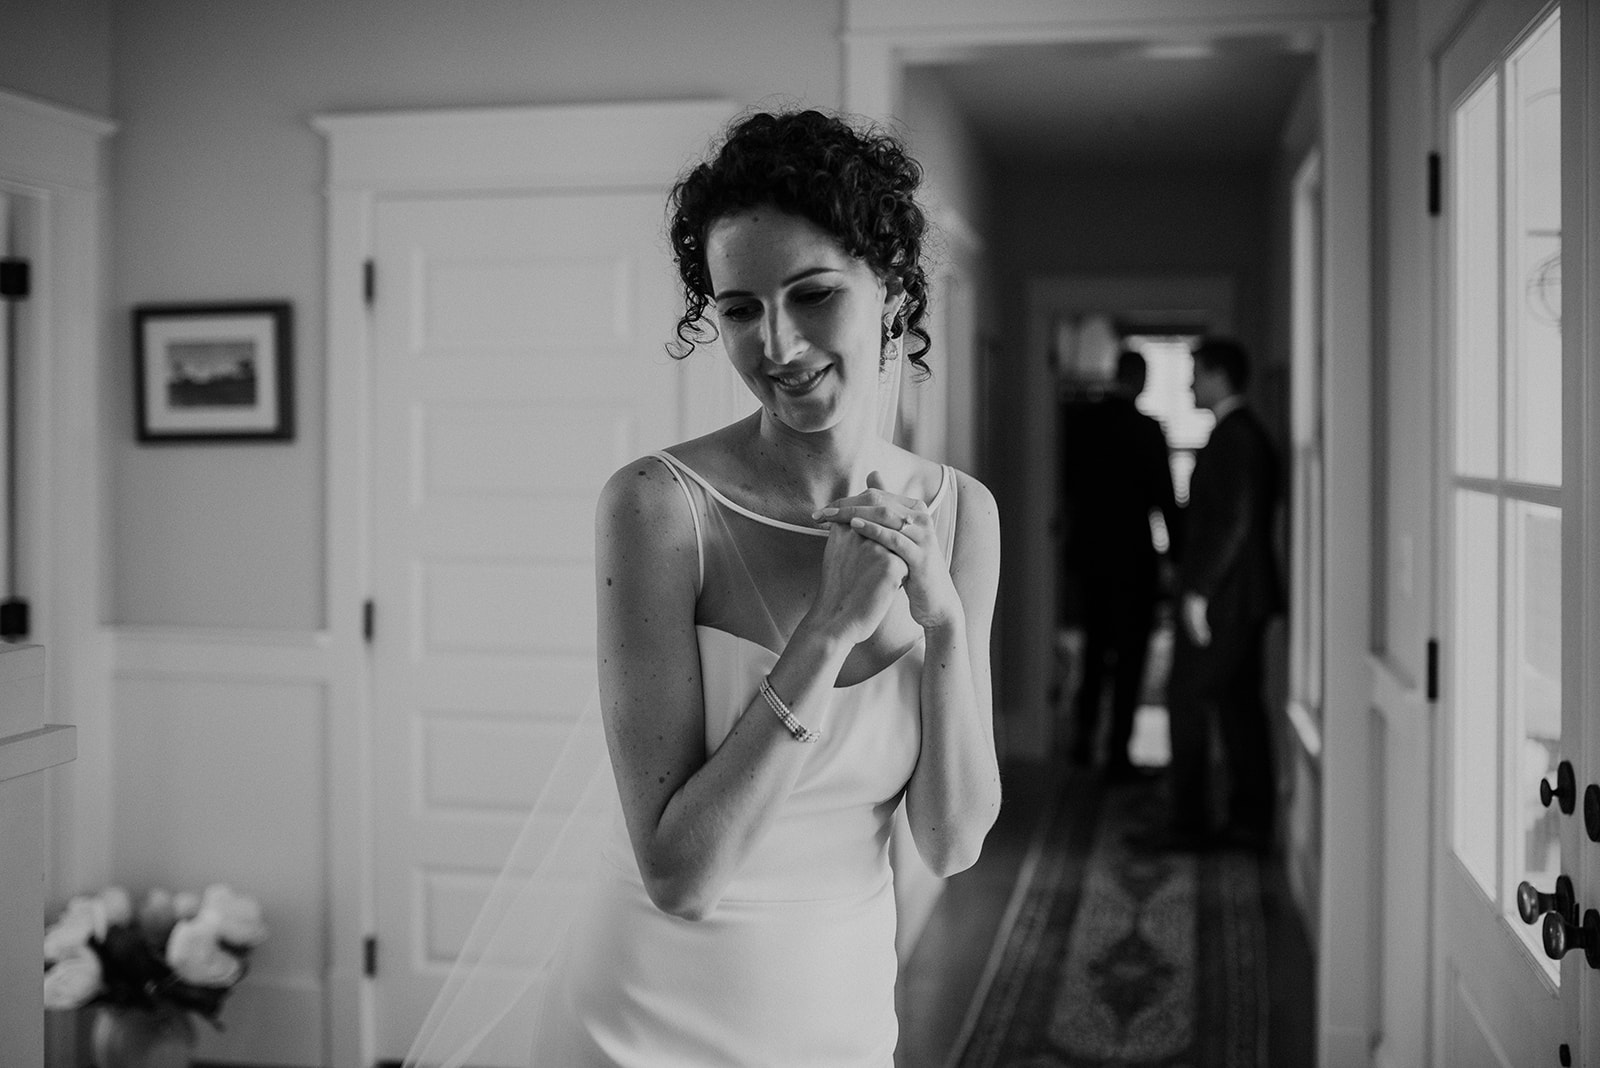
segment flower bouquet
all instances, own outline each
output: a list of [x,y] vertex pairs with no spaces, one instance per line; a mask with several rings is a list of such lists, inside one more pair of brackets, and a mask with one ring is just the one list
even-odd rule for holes
[[44,936],[44,1002],[47,1009],[69,1010],[92,1004],[156,1014],[198,1014],[220,1030],[219,1013],[228,994],[246,972],[249,953],[267,936],[258,902],[219,883],[199,894],[152,889],[136,911],[126,890],[113,886],[96,895],[73,898]]

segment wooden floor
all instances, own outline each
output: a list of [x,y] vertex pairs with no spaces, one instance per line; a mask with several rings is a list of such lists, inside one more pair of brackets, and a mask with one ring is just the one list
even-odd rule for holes
[[[1038,763],[1010,765],[1003,770],[1004,806],[977,865],[951,880],[903,971],[896,991],[901,1033],[895,1062],[899,1068],[940,1068],[952,1062],[999,936],[1047,801],[1062,775],[1086,773],[1075,768]],[[1270,1064],[1308,1066],[1314,1064],[1313,1017],[1314,968],[1310,948],[1279,865],[1273,864],[1264,881],[1272,997],[1270,1012]]]

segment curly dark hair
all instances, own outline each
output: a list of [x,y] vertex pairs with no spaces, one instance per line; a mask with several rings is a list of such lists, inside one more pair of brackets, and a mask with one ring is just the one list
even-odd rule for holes
[[777,113],[759,112],[733,122],[715,154],[686,173],[673,188],[668,204],[670,241],[684,291],[685,310],[676,327],[677,342],[668,346],[669,354],[681,359],[717,335],[703,316],[713,293],[706,257],[706,238],[713,223],[729,214],[768,205],[806,219],[832,234],[847,253],[863,260],[882,277],[898,278],[906,296],[885,339],[911,336],[905,352],[921,377],[929,373],[924,359],[932,344],[924,323],[928,302],[928,284],[922,258],[927,221],[913,194],[923,178],[920,165],[908,155],[900,139],[878,127],[809,109]]

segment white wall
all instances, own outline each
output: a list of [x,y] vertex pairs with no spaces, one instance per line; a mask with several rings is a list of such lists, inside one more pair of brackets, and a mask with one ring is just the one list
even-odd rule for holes
[[0,88],[89,113],[104,115],[110,110],[111,0],[0,0]]

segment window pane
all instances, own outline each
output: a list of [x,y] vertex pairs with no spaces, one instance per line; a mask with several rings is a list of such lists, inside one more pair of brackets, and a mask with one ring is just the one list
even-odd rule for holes
[[1562,478],[1562,368],[1560,315],[1560,69],[1559,14],[1555,13],[1517,49],[1508,62],[1506,86],[1507,217],[1508,252],[1507,279],[1507,468],[1511,478],[1559,486]]
[[1498,835],[1499,663],[1498,651],[1499,591],[1499,508],[1496,496],[1458,489],[1455,502],[1454,553],[1454,640],[1451,644],[1454,719],[1453,742],[1453,848],[1490,900],[1499,900],[1495,876]]
[[1518,746],[1509,784],[1513,800],[1513,841],[1510,855],[1521,870],[1513,870],[1514,882],[1525,878],[1541,886],[1552,884],[1560,869],[1558,809],[1543,807],[1539,799],[1539,781],[1553,776],[1560,757],[1562,608],[1561,565],[1562,514],[1558,508],[1517,501],[1509,503],[1506,557],[1506,647],[1507,710],[1513,744]]
[[1500,231],[1499,78],[1491,76],[1458,106],[1454,115],[1455,197],[1453,221],[1454,293],[1453,338],[1455,353],[1455,471],[1486,478],[1499,476]]

